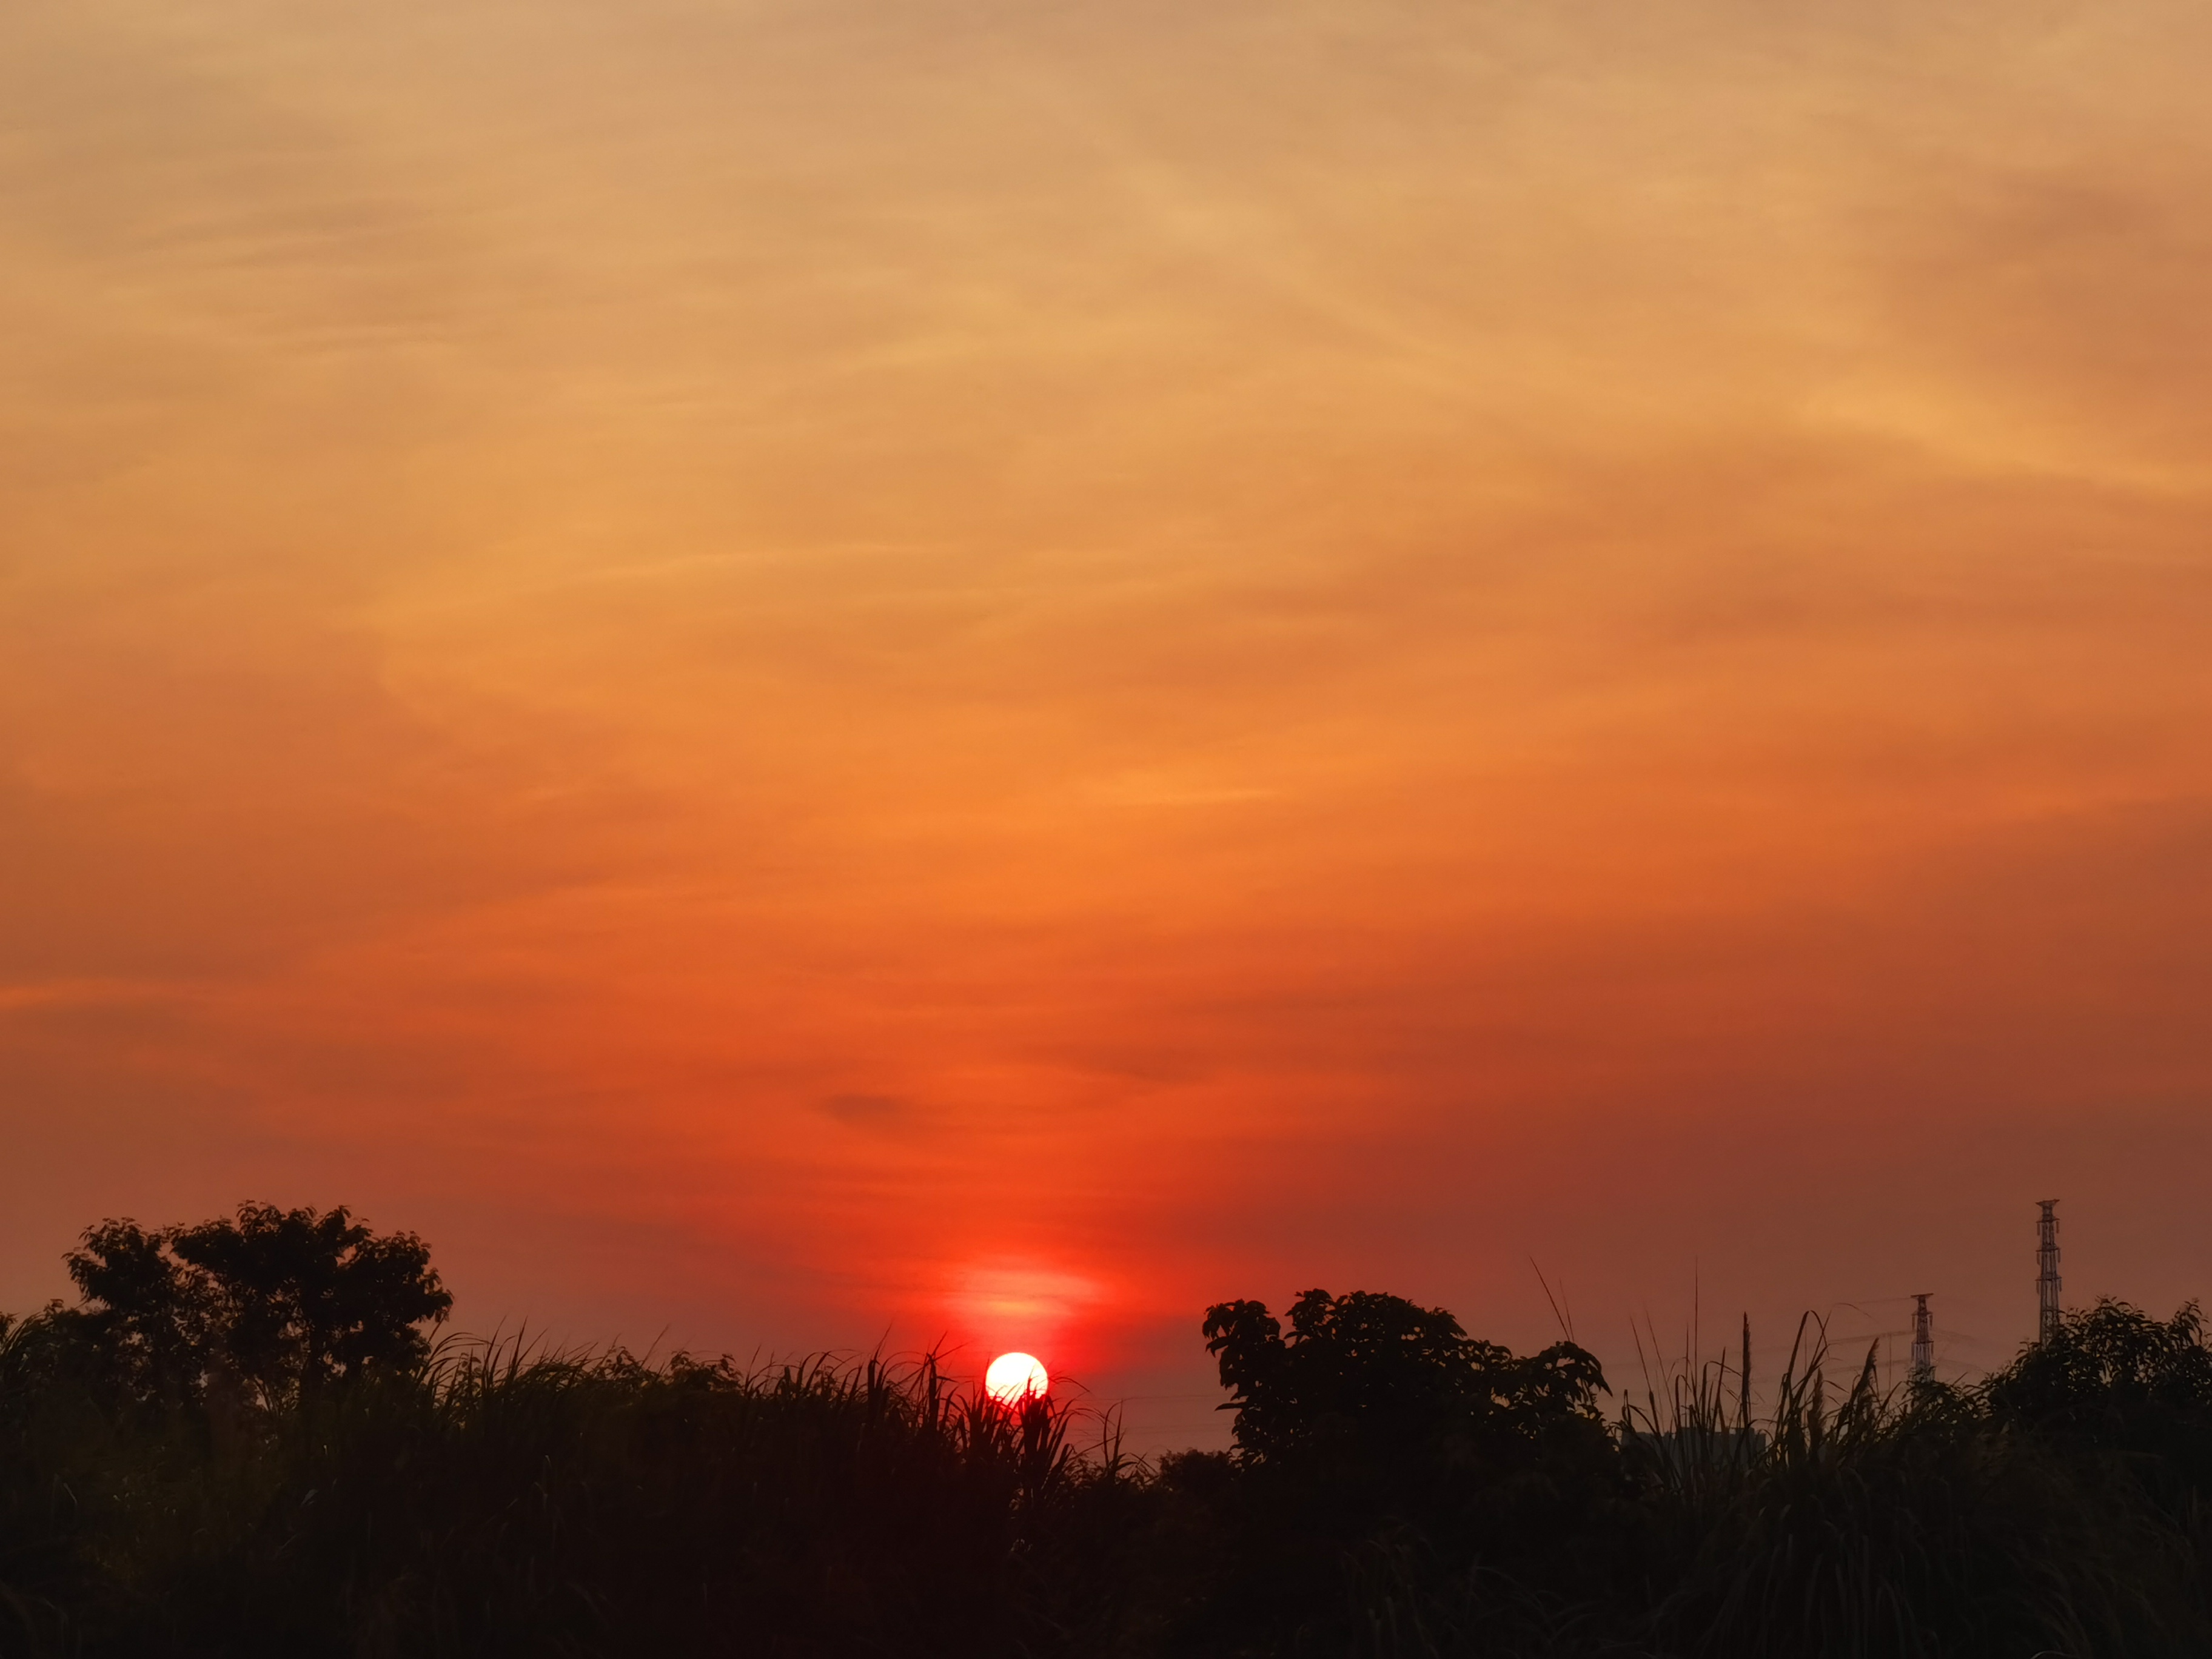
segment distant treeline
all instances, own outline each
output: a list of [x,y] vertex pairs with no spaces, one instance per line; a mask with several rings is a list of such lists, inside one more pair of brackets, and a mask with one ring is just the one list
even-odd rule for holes
[[2212,1355],[2193,1304],[2168,1322],[2103,1302],[1981,1384],[1881,1389],[1871,1359],[1838,1370],[1810,1328],[1759,1409],[1735,1366],[1685,1367],[1619,1411],[1591,1355],[1566,1341],[1528,1357],[1468,1337],[1451,1316],[1384,1294],[1307,1292],[1280,1322],[1253,1301],[1212,1308],[1202,1328],[1236,1413],[1233,1453],[1119,1456],[1107,1420],[1044,1400],[1011,1412],[948,1384],[933,1362],[821,1361],[767,1368],[429,1340],[451,1304],[421,1243],[331,1212],[246,1206],[233,1218],[158,1231],[106,1222],[69,1260],[82,1301],[0,1323],[0,1655],[335,1655],[1184,1656],[1999,1656],[2212,1654]]

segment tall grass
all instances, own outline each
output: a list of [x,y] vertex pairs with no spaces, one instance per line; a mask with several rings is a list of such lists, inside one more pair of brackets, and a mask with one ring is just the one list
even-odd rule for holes
[[1965,1655],[2177,1656],[2212,1652],[2196,1539],[2144,1503],[2141,1490],[2107,1462],[2053,1443],[1990,1409],[1987,1391],[1922,1381],[1883,1389],[1874,1350],[1840,1370],[1819,1321],[1803,1321],[1765,1417],[1753,1420],[1744,1377],[1721,1362],[1681,1366],[1620,1418],[1624,1462],[1650,1505],[1661,1547],[1646,1642],[1655,1652],[1746,1659],[1911,1659]]
[[1514,1458],[1450,1431],[1363,1466],[1326,1431],[1304,1464],[1186,1453],[1150,1463],[1121,1455],[1109,1419],[1046,1400],[1010,1413],[951,1381],[935,1357],[830,1358],[759,1366],[449,1340],[425,1364],[308,1390],[275,1410],[212,1390],[204,1402],[148,1404],[114,1394],[38,1318],[0,1328],[0,1656],[356,1656],[701,1654],[1109,1659],[2094,1659],[2212,1654],[2205,1504],[2212,1436],[2212,1356],[2190,1310],[2171,1322],[2110,1307],[2073,1316],[2062,1337],[1978,1387],[1881,1387],[1872,1355],[1837,1354],[1809,1321],[1758,1410],[1742,1359],[1654,1363],[1607,1433]]
[[226,1422],[219,1413],[101,1411],[86,1394],[56,1388],[13,1392],[7,1419],[8,1546],[0,1549],[0,1604],[12,1613],[0,1651],[283,1654],[644,1653],[697,1649],[778,1655],[1073,1650],[1063,1632],[1115,1630],[1109,1548],[1084,1547],[1139,1472],[1103,1432],[1098,1452],[1079,1457],[1069,1441],[1081,1414],[1047,1399],[1011,1411],[949,1383],[934,1356],[907,1362],[813,1360],[750,1370],[678,1357],[652,1365],[623,1352],[557,1353],[511,1343],[447,1343],[424,1368],[305,1395],[289,1412]]

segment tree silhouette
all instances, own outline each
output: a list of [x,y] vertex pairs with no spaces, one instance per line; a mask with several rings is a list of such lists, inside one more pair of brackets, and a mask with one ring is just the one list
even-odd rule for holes
[[231,1378],[269,1404],[373,1368],[417,1364],[428,1352],[423,1326],[442,1323],[452,1306],[422,1241],[412,1233],[377,1234],[340,1206],[326,1212],[246,1203],[230,1218],[149,1231],[131,1219],[109,1219],[88,1231],[66,1262],[85,1304],[76,1316],[120,1378],[142,1398],[199,1397],[212,1376]]
[[167,1231],[143,1229],[135,1220],[111,1218],[86,1230],[81,1249],[64,1258],[71,1278],[81,1293],[82,1306],[68,1317],[68,1325],[99,1358],[112,1379],[140,1398],[174,1401],[199,1395],[215,1345],[210,1288],[198,1275],[186,1273],[167,1251]]
[[2102,1454],[2179,1512],[2194,1513],[2212,1486],[2212,1348],[2200,1308],[2192,1300],[2165,1321],[2124,1301],[2105,1297],[2088,1309],[2067,1310],[2052,1334],[2023,1350],[2013,1363],[1982,1384],[1981,1397],[1993,1423],[2039,1439]]
[[1216,1304],[1206,1316],[1203,1330],[1237,1415],[1234,1434],[1239,1451],[1249,1460],[1279,1460],[1326,1445],[1358,1443],[1369,1455],[1404,1455],[1448,1431],[1483,1431],[1485,1439],[1556,1439],[1562,1431],[1584,1439],[1603,1433],[1595,1396],[1607,1389],[1596,1358],[1571,1342],[1559,1342],[1532,1357],[1517,1357],[1503,1346],[1468,1337],[1453,1315],[1388,1294],[1355,1291],[1339,1297],[1318,1289],[1303,1292],[1291,1310],[1288,1338],[1264,1304],[1249,1299]]

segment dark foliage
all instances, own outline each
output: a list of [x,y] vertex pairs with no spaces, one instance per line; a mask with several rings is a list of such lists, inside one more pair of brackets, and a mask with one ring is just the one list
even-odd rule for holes
[[1894,1398],[1876,1388],[1872,1352],[1835,1391],[1823,1375],[1827,1351],[1802,1333],[1767,1419],[1748,1434],[1730,1419],[1720,1389],[1694,1382],[1625,1419],[1624,1456],[1638,1473],[1659,1531],[1651,1565],[1666,1591],[1652,1611],[1647,1640],[1659,1653],[1817,1659],[1823,1656],[2175,1655],[2199,1651],[2209,1637],[2192,1540],[2139,1500],[2108,1460],[2016,1431],[1990,1403],[2037,1360],[2034,1351],[1976,1390],[1923,1382]]
[[1226,1302],[1208,1310],[1202,1328],[1237,1413],[1235,1442],[1248,1459],[1281,1462],[1343,1444],[1361,1460],[1395,1462],[1416,1457],[1447,1441],[1468,1449],[1475,1442],[1513,1459],[1541,1448],[1564,1455],[1571,1442],[1592,1446],[1604,1437],[1596,1396],[1608,1391],[1595,1358],[1572,1343],[1561,1342],[1528,1359],[1467,1335],[1452,1315],[1389,1295],[1358,1291],[1339,1297],[1312,1289],[1293,1304],[1287,1339],[1263,1304],[1249,1301]]
[[2212,1357],[2200,1310],[2192,1301],[2168,1321],[2159,1321],[2122,1302],[2106,1300],[2089,1310],[2068,1313],[2053,1338],[2024,1352],[2013,1366],[1990,1381],[1983,1393],[1991,1421],[2021,1437],[2109,1460],[2178,1521],[2188,1519],[2201,1494],[2212,1493]]
[[1236,1413],[1236,1495],[1221,1518],[1232,1542],[1234,1592],[1216,1602],[1209,1637],[1227,1650],[1271,1629],[1270,1642],[1321,1651],[1346,1651],[1377,1637],[1368,1627],[1379,1614],[1407,1639],[1434,1644],[1464,1620],[1431,1592],[1464,1598],[1476,1586],[1511,1585],[1512,1597],[1476,1595],[1489,1638],[1528,1637],[1548,1623],[1547,1603],[1602,1599],[1620,1567],[1629,1515],[1617,1450],[1598,1407],[1607,1385],[1595,1357],[1567,1341],[1527,1358],[1467,1335],[1453,1316],[1391,1295],[1310,1291],[1292,1304],[1287,1335],[1262,1304],[1247,1300],[1215,1305],[1202,1327]]
[[340,1206],[329,1212],[242,1204],[234,1218],[149,1231],[134,1221],[109,1219],[88,1230],[66,1262],[84,1305],[56,1318],[64,1333],[80,1335],[112,1384],[141,1402],[180,1402],[247,1392],[265,1406],[370,1368],[419,1366],[429,1351],[422,1327],[442,1322],[452,1305],[421,1240],[410,1234],[377,1235]]
[[1868,1364],[1830,1381],[1818,1330],[1810,1328],[1755,1419],[1740,1376],[1686,1364],[1608,1425],[1596,1362],[1570,1343],[1525,1358],[1468,1336],[1451,1315],[1382,1294],[1306,1292],[1280,1324],[1256,1302],[1223,1303],[1204,1322],[1237,1415],[1236,1452],[1121,1459],[1104,1424],[1046,1400],[1012,1413],[948,1386],[933,1360],[739,1368],[424,1341],[448,1304],[419,1241],[329,1214],[247,1206],[235,1219],[152,1233],[120,1221],[92,1230],[71,1262],[84,1303],[0,1323],[0,1656],[953,1655],[1118,1659],[1295,1656],[1609,1656],[1609,1659],[2197,1655],[2212,1650],[2203,1520],[2212,1449],[2212,1352],[2193,1305],[2167,1322],[2102,1303],[1981,1386],[1881,1392]]

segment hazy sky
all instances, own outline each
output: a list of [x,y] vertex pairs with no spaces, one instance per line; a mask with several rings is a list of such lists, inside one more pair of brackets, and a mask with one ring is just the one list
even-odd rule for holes
[[1151,1437],[1212,1432],[1195,1319],[1209,1300],[1360,1287],[1410,1293],[1516,1345],[1553,1334],[1533,1256],[1618,1373],[1631,1320],[1753,1317],[1775,1361],[1797,1310],[1844,1304],[1838,1329],[1900,1329],[1905,1293],[1933,1290],[1948,1364],[1992,1364],[2033,1328],[2033,1200],[2063,1197],[2069,1297],[2212,1291],[2212,12],[2195,3],[1790,3],[550,0],[14,0],[0,21],[0,1295],[18,1308],[62,1289],[58,1255],[96,1217],[198,1218],[246,1197],[354,1206],[432,1239],[467,1325],[762,1352],[877,1340],[1030,1346],[1135,1408]]

